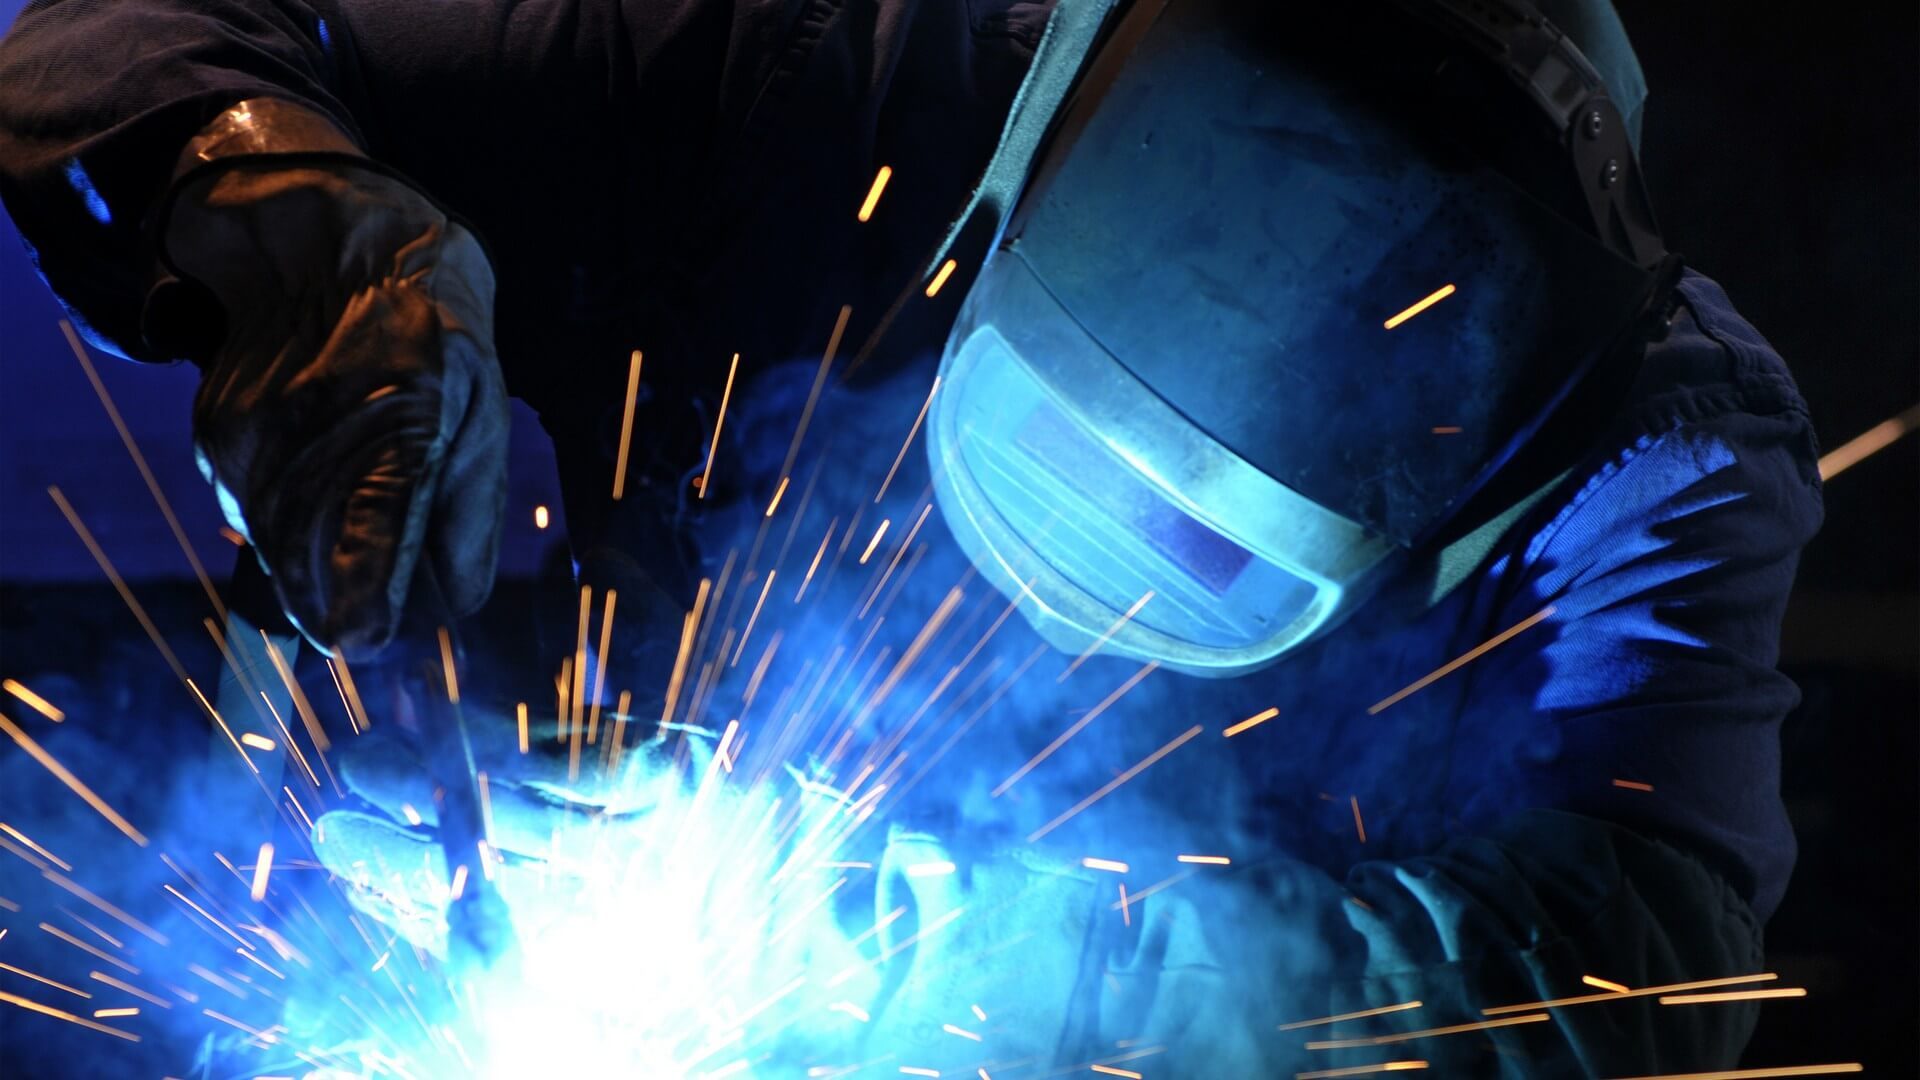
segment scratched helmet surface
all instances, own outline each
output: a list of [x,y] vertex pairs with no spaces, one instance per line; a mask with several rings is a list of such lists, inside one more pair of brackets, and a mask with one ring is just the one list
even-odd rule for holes
[[929,439],[940,503],[960,543],[1056,645],[1082,648],[1120,622],[1106,647],[1196,673],[1229,675],[1266,664],[1326,628],[1366,596],[1400,554],[1419,548],[1507,462],[1643,313],[1651,273],[1603,244],[1547,192],[1523,186],[1513,162],[1486,153],[1488,117],[1456,123],[1470,101],[1429,94],[1404,69],[1431,59],[1418,45],[1383,45],[1368,21],[1323,13],[1308,25],[1290,6],[1175,0],[1092,60],[951,332]]

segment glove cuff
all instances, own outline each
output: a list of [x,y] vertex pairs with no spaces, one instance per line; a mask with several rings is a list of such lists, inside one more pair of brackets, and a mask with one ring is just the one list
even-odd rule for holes
[[[295,155],[367,162],[365,153],[332,119],[313,109],[279,98],[252,98],[225,109],[188,141],[177,159],[158,221],[165,222],[187,175],[214,163],[261,157]],[[138,326],[145,345],[152,355],[189,360],[202,367],[225,335],[226,313],[218,299],[204,285],[169,268],[149,289],[143,301]],[[165,265],[164,224],[156,232]]]
[[229,107],[199,131],[182,150],[172,174],[176,182],[188,172],[212,161],[237,157],[287,153],[332,154],[364,158],[366,153],[329,117],[310,108],[279,98],[252,98]]

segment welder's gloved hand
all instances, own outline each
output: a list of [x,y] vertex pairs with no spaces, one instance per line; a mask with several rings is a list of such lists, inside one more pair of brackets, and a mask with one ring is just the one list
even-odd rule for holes
[[[576,769],[572,743],[532,731],[525,754],[518,751],[517,724],[470,709],[467,716],[477,772],[483,775],[491,828],[494,879],[521,932],[523,919],[566,907],[541,901],[543,894],[584,873],[626,843],[622,831],[645,827],[655,813],[686,794],[712,762],[713,736],[707,730],[677,725],[642,741],[623,736],[619,753],[608,753],[615,717],[605,715],[596,743],[581,745]],[[343,745],[337,763],[340,779],[374,811],[336,810],[320,816],[313,834],[315,852],[328,870],[347,881],[352,902],[423,949],[443,954],[452,880],[436,829],[443,792],[407,740],[374,731]]]
[[[875,910],[881,924],[881,977],[866,1048],[873,1053],[897,1052],[902,1066],[937,1070],[943,1075],[973,1075],[977,1069],[1011,1061],[1064,1062],[1089,1036],[1094,1015],[1089,996],[1098,992],[1100,950],[1092,946],[1123,920],[1102,901],[1118,899],[1105,877],[1022,846],[972,861],[929,834],[894,828],[880,866]],[[951,1033],[947,1024],[979,1037],[978,1041]]]
[[419,559],[429,559],[455,616],[478,607],[492,587],[504,499],[509,409],[492,339],[494,274],[475,237],[412,187],[335,145],[291,159],[284,152],[309,150],[313,141],[299,132],[283,145],[254,121],[237,154],[189,168],[173,190],[162,230],[163,254],[182,284],[157,294],[174,324],[223,322],[224,333],[194,358],[203,372],[193,411],[197,452],[232,527],[249,538],[275,585],[279,601],[305,634],[324,648],[375,650],[392,639]]

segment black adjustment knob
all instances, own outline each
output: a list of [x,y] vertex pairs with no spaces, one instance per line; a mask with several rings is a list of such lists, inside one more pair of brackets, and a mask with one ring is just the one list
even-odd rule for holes
[[1617,159],[1609,158],[1601,169],[1599,180],[1602,188],[1610,188],[1619,179],[1620,171],[1620,165]]
[[1601,112],[1596,109],[1588,112],[1584,119],[1583,129],[1586,137],[1592,140],[1597,140],[1604,131],[1604,121]]

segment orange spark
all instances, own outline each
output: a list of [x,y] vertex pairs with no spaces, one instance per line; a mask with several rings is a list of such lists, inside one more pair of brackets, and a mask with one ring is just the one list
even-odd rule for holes
[[[922,509],[915,522],[889,562],[887,567],[859,610],[857,618],[864,619],[872,606],[878,599],[887,582],[899,565],[933,508],[929,501]],[[907,576],[911,575],[920,553],[916,553],[914,560],[908,564]],[[887,606],[882,606],[883,617]],[[903,577],[902,584],[907,580]]]
[[79,517],[58,486],[49,486],[48,493],[114,587],[163,656],[176,676],[184,682],[188,678],[185,669],[133,593]]
[[776,630],[756,665],[754,670],[743,693],[743,703],[750,705],[754,699],[784,637],[784,631]]
[[770,519],[773,517],[782,498],[789,484],[790,477],[782,476],[763,517]]
[[1064,813],[1028,836],[1029,844],[1036,841],[1115,790],[1199,734],[1203,729],[1200,725],[1195,725],[1108,783]]
[[1295,1074],[1295,1080],[1328,1080],[1332,1078],[1375,1075],[1384,1072],[1424,1070],[1429,1067],[1426,1060],[1402,1060],[1372,1065],[1353,1066],[1324,1070],[1305,1071]]
[[723,399],[716,417],[716,422],[709,453],[698,484],[698,498],[704,500],[708,493],[711,469],[717,456],[718,445],[730,399],[731,390],[737,370],[739,353],[733,355],[723,393]]
[[[253,763],[240,742],[217,711],[190,677],[185,683],[236,750],[251,771],[258,775],[258,769]],[[265,700],[265,692],[261,691],[261,697]]]
[[1610,992],[1482,1009],[1482,1014],[1492,1016],[1541,1009],[1548,1009],[1599,1002],[1607,1002],[1652,995],[1667,994],[1739,984],[1770,981],[1778,978],[1776,973],[1759,973],[1748,975],[1727,977],[1635,989],[1622,992]]
[[371,724],[344,656],[332,656],[327,659],[329,668],[334,671],[337,682],[337,688],[341,693],[349,714],[350,724],[356,727],[356,733],[369,729]]
[[308,776],[314,788],[319,789],[318,778],[307,761],[283,720],[263,690],[259,695],[283,737],[283,743]]
[[1158,661],[1149,661],[1106,697],[994,789],[990,794],[996,798],[1000,796],[1115,703],[1158,667]]
[[250,898],[257,902],[263,901],[265,897],[275,849],[270,841],[261,845],[257,858],[250,890]]
[[1668,1072],[1659,1076],[1634,1076],[1633,1080],[1762,1080],[1771,1076],[1836,1076],[1842,1072],[1862,1072],[1859,1061],[1848,1061],[1839,1065],[1784,1065],[1772,1068],[1725,1068],[1719,1072]]
[[1368,715],[1375,715],[1403,699],[1433,683],[1474,660],[1554,614],[1556,608],[1549,606],[1499,634],[1372,706],[1367,709]]
[[1411,1010],[1422,1007],[1423,1003],[1419,999],[1406,1002],[1278,1025],[1278,1030],[1285,1031],[1330,1024]]
[[744,652],[746,644],[755,626],[765,600],[777,575],[777,570],[770,569],[761,592],[756,600],[748,622],[740,638],[729,665],[730,668],[736,666]]
[[1093,857],[1085,857],[1080,861],[1083,867],[1090,869],[1124,874],[1129,872],[1130,867],[1127,863],[1118,861]]
[[240,735],[240,740],[243,744],[265,752],[271,752],[275,750],[277,745],[273,740],[252,732],[247,732]]
[[1100,634],[1084,651],[1080,653],[1056,679],[1056,683],[1062,683],[1069,677],[1089,658],[1103,648],[1113,636],[1136,616],[1155,595],[1154,590],[1149,590],[1140,597],[1117,619]]
[[1460,426],[1443,425],[1432,427],[1431,432],[1436,435],[1447,435],[1460,434],[1463,430]]
[[97,812],[138,845],[144,847],[148,845],[148,839],[135,828],[3,714],[0,714],[0,727],[25,751]]
[[1177,862],[1184,863],[1214,865],[1230,865],[1230,857],[1223,856],[1182,854],[1177,856]]
[[1625,985],[1591,975],[1583,975],[1581,981],[1585,984],[1600,989],[1616,993],[1623,993],[1628,992],[1630,988]]
[[982,1037],[978,1034],[961,1028],[951,1023],[947,1023],[942,1025],[945,1032],[977,1042],[983,1042]]
[[811,562],[801,585],[794,598],[794,603],[799,603],[816,572],[837,525],[837,517],[830,521],[829,526]]
[[44,984],[85,999],[91,999],[92,995],[85,991],[8,964],[0,963],[0,970],[4,970]]
[[1130,901],[1123,881],[1117,885],[1119,899],[1117,905],[1122,915],[1124,926],[1131,926],[1130,909]]
[[73,869],[71,864],[60,858],[28,837],[24,833],[5,823],[0,823],[0,832],[4,832],[18,840],[40,855],[69,872]]
[[941,383],[940,377],[936,375],[928,393],[900,449],[892,463],[873,501],[876,506],[881,502],[890,484],[922,425]]
[[1350,796],[1350,803],[1358,840],[1362,844],[1366,844],[1366,835],[1363,818],[1357,800],[1357,796]]
[[608,756],[607,768],[611,769],[617,766],[619,757],[623,752],[622,742],[625,728],[631,715],[630,710],[632,694],[630,690],[622,690],[616,703],[613,730],[607,752]]
[[1653,785],[1647,783],[1616,778],[1611,781],[1613,786],[1621,788],[1646,792],[1654,791]]
[[115,428],[219,618],[226,619],[226,609],[179,521],[109,393],[96,371],[70,322],[61,319],[61,329],[84,372]]
[[305,811],[288,785],[283,785],[282,791],[286,794],[289,803],[301,819],[305,821],[308,832],[313,832],[316,826],[311,816]]
[[684,679],[691,656],[691,650],[712,585],[711,579],[702,578],[698,588],[694,607],[683,620],[682,636],[674,667],[671,674],[661,719],[663,724],[671,721],[684,685]]
[[0,681],[0,688],[5,690],[48,719],[55,722],[62,722],[65,718],[64,712],[14,679],[9,678]]
[[1385,330],[1392,330],[1458,291],[1450,282],[1385,321],[1384,326]]
[[0,991],[0,1001],[34,1012],[73,1023],[86,1028],[115,1036],[133,1042],[142,1041],[138,1035],[100,1024],[91,1020]]
[[131,974],[141,974],[138,969],[122,960],[45,922],[40,922],[37,927],[42,931],[90,954],[97,958],[114,965]]
[[170,884],[164,884],[163,888],[215,926],[220,929],[242,945],[246,945],[246,941],[222,922]]
[[322,754],[331,747],[331,742],[321,727],[308,699],[292,673],[291,669],[280,649],[265,632],[260,631],[268,655],[277,673],[288,688],[292,702],[318,752]]
[[1757,1000],[1806,997],[1807,992],[1804,988],[1791,987],[1771,989],[1671,995],[1660,996],[1657,1000],[1662,1005],[1710,1004]]
[[783,476],[790,475],[825,381],[842,339],[851,311],[850,305],[843,305],[838,314],[808,397],[796,426],[796,431],[779,473]]
[[269,1032],[253,1028],[233,1018],[210,1009],[204,1009],[203,1013],[209,1017],[228,1024],[242,1031],[263,1042],[271,1044],[277,1041],[274,1035]]
[[926,289],[925,294],[928,298],[934,298],[957,267],[957,260],[949,258],[940,268]]
[[1551,1017],[1544,1011],[1494,1020],[1468,1023],[1377,1036],[1307,1042],[1306,1050],[1344,1049],[1372,1045],[1385,1045],[1433,1037],[1550,1021]]
[[534,506],[533,519],[537,530],[544,530],[548,528],[550,523],[550,512],[547,506],[543,504]]
[[857,220],[864,223],[869,220],[892,174],[891,166],[882,165],[877,172],[870,188],[857,214]]
[[576,649],[573,662],[574,677],[571,684],[569,718],[570,745],[568,778],[572,780],[578,779],[580,750],[584,731],[583,707],[587,677],[588,640],[592,586],[582,586],[580,592],[580,606],[577,627]]
[[868,562],[890,525],[890,519],[884,518],[858,561],[860,565],[864,565]]
[[1280,712],[1279,707],[1271,707],[1230,726],[1223,731],[1223,737],[1233,737],[1278,716]]
[[[616,501],[623,499],[635,411],[636,400],[642,365],[642,352],[637,349],[632,351],[624,404],[622,426],[617,449],[615,474],[613,479],[612,498]],[[543,507],[536,510],[536,523],[541,529],[547,527],[542,514]]]
[[606,593],[591,699],[587,738],[589,745],[597,743],[602,696],[618,591],[609,587]]
[[1879,424],[1821,457],[1818,464],[1822,481],[1829,480],[1867,457],[1884,449],[1908,434],[1920,428],[1920,403]]
[[1138,1072],[1099,1064],[1093,1064],[1089,1066],[1092,1072],[1138,1080],[1142,1080],[1143,1074]]
[[88,976],[94,980],[149,1002],[162,1009],[171,1009],[171,1003],[156,995],[98,971],[92,971]]
[[95,1010],[92,1015],[96,1019],[131,1016],[138,1015],[140,1010],[136,1007],[121,1007]]
[[169,945],[169,939],[149,926],[76,883],[53,871],[43,870],[41,875],[51,882],[161,946]]

